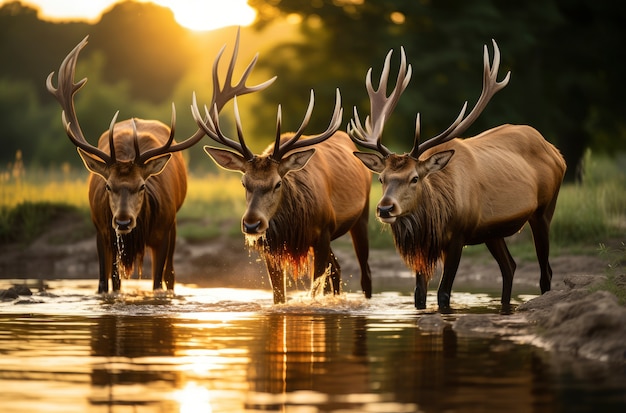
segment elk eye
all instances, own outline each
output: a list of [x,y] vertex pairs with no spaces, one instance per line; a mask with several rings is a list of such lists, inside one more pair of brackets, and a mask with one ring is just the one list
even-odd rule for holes
[[246,189],[246,185],[244,181],[241,181],[241,183],[244,189],[245,187]]
[[106,183],[105,188],[107,192],[110,192],[111,190],[111,188],[108,183],[107,185]]
[[383,183],[383,180],[381,176],[379,175],[378,179],[381,184]]
[[274,189],[275,190],[279,189],[281,187],[282,183],[282,181],[278,181],[275,186]]
[[144,185],[146,184],[142,184],[139,189],[139,191],[144,191],[146,186]]
[[418,183],[419,179],[419,177],[418,176],[414,176],[411,180],[411,182],[410,180],[411,184],[415,184]]

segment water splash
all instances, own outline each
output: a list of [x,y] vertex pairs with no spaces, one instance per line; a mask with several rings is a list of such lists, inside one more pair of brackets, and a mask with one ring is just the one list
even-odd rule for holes
[[330,275],[332,270],[332,266],[333,265],[329,264],[324,273],[320,275],[317,279],[313,279],[311,284],[311,297],[314,298],[324,295],[325,286],[327,282],[331,283]]
[[124,250],[124,241],[121,233],[116,232],[116,244],[117,248],[116,265],[120,278],[129,279],[130,274],[128,274],[125,266],[122,261]]

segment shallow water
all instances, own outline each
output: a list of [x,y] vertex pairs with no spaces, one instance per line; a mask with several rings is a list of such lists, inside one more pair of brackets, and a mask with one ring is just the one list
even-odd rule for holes
[[[412,297],[395,293],[378,294],[368,301],[355,294],[312,299],[304,292],[291,293],[288,304],[275,306],[268,290],[200,288],[190,285],[177,285],[175,294],[153,294],[150,281],[124,280],[122,294],[95,295],[95,280],[50,281],[43,292],[0,304],[0,412],[255,412],[259,411],[306,412],[598,412],[621,411],[626,407],[626,373],[623,367],[554,356],[528,344],[527,332],[516,315],[501,315],[502,335],[465,334],[423,323],[436,309],[419,312],[413,308]],[[500,314],[499,297],[454,291],[455,312],[443,316],[450,323],[467,313]],[[1,288],[8,288],[12,282],[5,280]],[[428,296],[429,303],[437,302],[435,296]],[[531,297],[516,297],[518,303]]]

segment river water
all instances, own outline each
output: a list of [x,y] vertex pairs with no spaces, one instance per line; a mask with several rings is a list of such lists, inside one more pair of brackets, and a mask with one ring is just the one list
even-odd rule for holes
[[[624,367],[556,356],[529,344],[530,337],[518,314],[500,315],[499,297],[454,291],[455,312],[438,317],[434,307],[420,313],[413,308],[411,296],[390,292],[365,300],[357,294],[312,298],[305,292],[290,293],[289,303],[273,306],[271,293],[265,289],[209,288],[177,284],[175,294],[153,294],[150,280],[124,280],[122,294],[95,295],[95,280],[48,281],[45,290],[34,289],[34,295],[0,303],[0,412],[270,412],[597,412],[626,411],[626,372]],[[471,313],[495,314],[503,325],[501,334],[464,333],[452,327],[457,319]],[[8,288],[12,281],[4,279],[0,288]],[[514,297],[517,304],[532,297]],[[427,302],[437,302],[433,294]]]

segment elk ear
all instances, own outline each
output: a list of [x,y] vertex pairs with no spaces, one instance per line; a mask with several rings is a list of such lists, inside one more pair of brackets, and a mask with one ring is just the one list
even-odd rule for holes
[[424,161],[423,160],[423,165],[428,173],[436,172],[444,168],[448,163],[453,155],[455,151],[453,150],[447,150],[445,151],[437,152]]
[[148,160],[144,163],[143,174],[144,179],[147,179],[148,177],[160,174],[164,169],[171,158],[173,154],[167,153],[162,155],[152,158]]
[[243,157],[236,153],[228,150],[207,146],[202,147],[206,153],[212,158],[217,165],[227,170],[245,172],[244,168],[245,160]]
[[367,152],[362,152],[356,151],[352,153],[367,167],[367,168],[376,173],[380,173],[385,169],[384,158],[380,154]]
[[286,173],[304,168],[310,159],[315,153],[315,148],[310,149],[301,151],[293,153],[288,156],[283,158],[280,162],[278,171],[280,176],[284,176]]
[[109,176],[109,170],[107,164],[99,158],[96,157],[80,148],[76,148],[86,168],[91,172],[100,176],[104,179],[107,180]]

